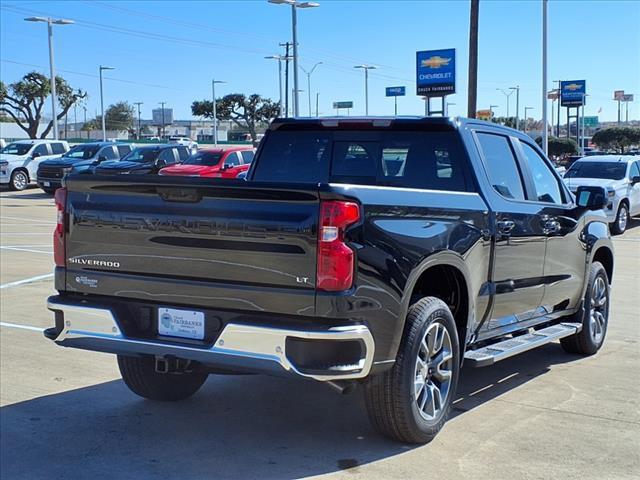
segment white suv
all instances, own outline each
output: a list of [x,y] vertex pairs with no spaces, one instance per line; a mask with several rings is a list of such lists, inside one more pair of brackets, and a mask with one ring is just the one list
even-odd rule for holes
[[14,190],[25,190],[29,184],[36,182],[38,167],[41,161],[45,160],[58,158],[69,150],[67,141],[51,140],[43,140],[34,139],[30,140],[21,140],[10,143],[0,150],[0,185],[7,185]]
[[178,144],[185,146],[189,149],[192,154],[197,152],[198,148],[198,143],[194,141],[187,137],[173,136],[169,138],[169,143],[173,143]]
[[579,186],[602,186],[608,191],[609,203],[605,211],[609,220],[612,233],[621,234],[626,230],[630,216],[640,215],[640,158],[636,156],[612,155],[600,155],[581,158],[572,164],[564,176],[564,182],[574,194]]

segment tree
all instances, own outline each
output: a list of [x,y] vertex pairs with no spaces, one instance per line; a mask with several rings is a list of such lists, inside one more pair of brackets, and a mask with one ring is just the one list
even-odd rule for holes
[[123,101],[109,106],[105,113],[105,125],[107,130],[116,130],[114,131],[123,130],[132,131],[135,119],[135,108],[127,102]]
[[[33,71],[23,76],[21,80],[8,86],[0,80],[0,112],[8,114],[18,126],[26,132],[30,138],[37,138],[38,129],[42,119],[43,108],[47,99],[51,92],[51,83],[48,77],[40,73]],[[57,115],[57,120],[64,118],[67,113],[78,100],[86,98],[87,93],[79,89],[75,91],[62,77],[56,77],[56,91],[60,111]],[[39,138],[46,138],[53,127],[52,119],[41,133]]]
[[[548,155],[551,157],[558,157],[566,155],[573,155],[578,154],[578,145],[576,141],[572,138],[548,137]],[[542,145],[542,138],[537,136],[536,143],[541,147]]]
[[592,136],[592,141],[602,149],[613,149],[620,153],[624,153],[626,147],[640,144],[640,128],[634,127],[619,127],[615,126],[599,130]]
[[[247,128],[254,144],[258,144],[257,135],[257,126],[261,123],[268,123],[279,115],[279,104],[269,99],[263,98],[259,95],[253,94],[247,97],[243,94],[230,94],[217,101],[217,118],[220,120],[230,120],[240,127]],[[208,118],[213,118],[213,102],[209,100],[194,101],[191,108],[193,115]]]

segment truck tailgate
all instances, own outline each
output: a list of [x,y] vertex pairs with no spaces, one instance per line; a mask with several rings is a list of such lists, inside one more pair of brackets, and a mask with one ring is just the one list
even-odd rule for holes
[[[250,184],[240,181],[213,181],[209,179],[166,177],[109,177],[76,175],[68,179],[67,209],[69,230],[66,242],[67,273],[66,280],[67,289],[91,294],[127,296],[176,302],[182,295],[184,303],[197,304],[199,295],[203,301],[224,291],[259,290],[263,302],[251,306],[251,294],[243,295],[243,305],[250,310],[267,310],[268,291],[284,289],[304,298],[291,313],[301,313],[301,308],[313,313],[319,195],[316,187],[285,188],[268,184]],[[283,309],[269,308],[273,312]]]

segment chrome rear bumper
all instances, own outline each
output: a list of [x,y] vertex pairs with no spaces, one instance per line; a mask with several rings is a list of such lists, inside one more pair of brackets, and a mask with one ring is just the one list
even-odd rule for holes
[[[48,309],[62,316],[62,328],[52,337],[48,331],[46,336],[62,346],[126,355],[136,355],[145,354],[163,357],[169,356],[199,362],[205,365],[272,374],[292,374],[321,381],[355,379],[366,377],[372,367],[375,347],[373,338],[368,328],[363,325],[333,327],[325,330],[300,330],[229,323],[224,328],[213,346],[205,347],[142,339],[129,338],[125,336],[111,310],[61,301],[58,296],[48,299]],[[360,341],[362,355],[358,362],[351,365],[339,365],[329,366],[320,371],[306,372],[295,364],[287,355],[286,347],[288,339],[318,340],[330,342]]]

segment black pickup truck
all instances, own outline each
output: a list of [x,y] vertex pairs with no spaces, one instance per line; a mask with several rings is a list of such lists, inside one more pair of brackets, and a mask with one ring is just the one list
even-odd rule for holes
[[172,177],[69,175],[56,194],[58,222],[54,235],[55,286],[59,294],[48,299],[48,307],[55,315],[55,325],[44,334],[59,345],[116,354],[124,381],[137,395],[158,400],[180,400],[195,393],[211,373],[264,373],[295,376],[325,382],[343,392],[361,384],[370,418],[378,431],[404,442],[429,442],[441,429],[451,408],[461,366],[484,366],[558,339],[569,353],[594,354],[603,344],[609,316],[609,292],[613,271],[613,250],[604,213],[607,197],[602,187],[582,187],[573,196],[535,143],[520,132],[471,119],[417,118],[343,118],[275,120],[263,139],[246,181]]

